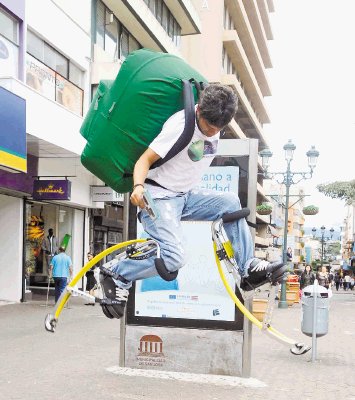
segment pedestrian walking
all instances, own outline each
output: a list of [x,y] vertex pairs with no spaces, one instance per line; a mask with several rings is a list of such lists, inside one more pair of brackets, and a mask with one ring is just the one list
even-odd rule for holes
[[[87,280],[86,283],[86,291],[89,292],[90,295],[94,296],[94,290],[96,285],[96,281],[94,276],[94,272],[95,266],[94,266],[88,271],[87,271],[85,275]],[[94,256],[95,255],[88,251],[87,256],[88,261],[91,261],[93,258]],[[94,303],[87,303],[84,305],[90,305],[94,306],[96,304]]]
[[327,289],[329,289],[330,283],[329,279],[329,275],[326,267],[324,266],[322,266],[320,271],[317,273],[317,277],[316,275],[319,284]]
[[65,254],[65,250],[63,247],[59,247],[59,253],[52,258],[50,266],[50,276],[53,276],[54,281],[55,285],[55,302],[57,302],[60,296],[64,290],[67,284],[69,277],[71,280],[73,273],[72,261],[69,256]]
[[344,278],[344,290],[347,291],[350,287],[350,276],[348,275],[347,274]]
[[300,289],[302,289],[307,286],[311,285],[314,283],[315,277],[310,265],[306,265],[305,269],[302,273],[300,277]]
[[334,279],[336,289],[338,292],[340,285],[341,281],[341,277],[340,277],[339,273],[336,273]]

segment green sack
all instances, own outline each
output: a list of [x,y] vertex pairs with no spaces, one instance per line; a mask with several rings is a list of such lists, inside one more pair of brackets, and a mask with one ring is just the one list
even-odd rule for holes
[[[122,193],[132,191],[132,174],[135,163],[153,140],[160,132],[164,123],[170,116],[184,108],[182,92],[182,80],[191,80],[206,83],[206,79],[180,58],[171,54],[155,52],[147,49],[141,49],[130,54],[122,65],[117,76],[114,81],[101,81],[80,130],[87,143],[81,157],[82,164],[92,173],[116,191]],[[197,92],[194,87],[194,99],[197,103]]]

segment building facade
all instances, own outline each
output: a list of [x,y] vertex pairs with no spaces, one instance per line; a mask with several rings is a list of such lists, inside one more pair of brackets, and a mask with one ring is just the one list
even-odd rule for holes
[[[102,182],[86,170],[80,163],[80,155],[85,145],[79,130],[99,81],[105,79],[114,79],[122,63],[130,52],[144,47],[181,56],[211,82],[219,82],[230,85],[238,95],[239,105],[238,113],[227,129],[225,138],[257,138],[260,150],[267,144],[261,127],[270,120],[263,98],[271,94],[266,69],[272,66],[267,44],[272,37],[268,12],[274,11],[272,0],[243,1],[239,0],[211,1],[189,0],[81,0],[79,4],[65,0],[43,0],[40,5],[36,0],[0,0],[0,95],[5,105],[0,112],[0,218],[4,228],[0,234],[0,256],[3,266],[0,271],[0,299],[14,301],[24,300],[37,288],[45,288],[48,281],[48,260],[42,250],[42,242],[51,227],[60,244],[65,244],[67,253],[72,257],[75,272],[82,268],[87,250],[98,252],[119,241],[135,234],[134,224],[135,210],[113,195],[105,202],[93,201],[93,188],[103,186]],[[259,226],[256,245],[265,248],[266,217],[257,216]],[[265,200],[262,178],[258,177],[258,202]],[[19,111],[16,117],[11,111],[15,105]],[[240,180],[244,180],[241,166]],[[245,195],[241,184],[241,198]]]
[[342,234],[342,257],[344,264],[355,268],[355,205],[352,201],[352,203],[345,206],[345,213],[344,224]]

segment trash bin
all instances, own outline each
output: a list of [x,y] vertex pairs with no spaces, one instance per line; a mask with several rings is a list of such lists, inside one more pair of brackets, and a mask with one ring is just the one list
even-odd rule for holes
[[314,289],[316,292],[316,337],[320,337],[325,335],[328,333],[329,311],[329,299],[328,290],[322,286],[318,285],[311,285],[303,288],[302,301],[302,318],[301,329],[304,334],[308,336],[312,336],[313,330],[314,297]]

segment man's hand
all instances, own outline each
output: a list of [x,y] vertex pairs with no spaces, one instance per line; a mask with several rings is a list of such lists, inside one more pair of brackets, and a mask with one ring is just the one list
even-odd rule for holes
[[140,186],[136,186],[131,195],[130,198],[132,204],[141,208],[145,208],[145,205],[143,200],[144,186],[138,185]]
[[152,164],[161,157],[152,150],[153,149],[148,148],[141,156],[136,163],[134,169],[133,176],[134,186],[133,191],[130,198],[132,204],[140,207],[143,209],[145,207],[142,196],[143,198],[144,187],[143,185],[148,174],[149,169]]

